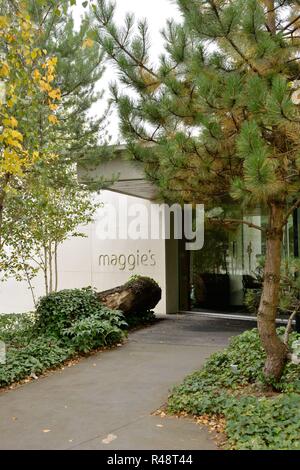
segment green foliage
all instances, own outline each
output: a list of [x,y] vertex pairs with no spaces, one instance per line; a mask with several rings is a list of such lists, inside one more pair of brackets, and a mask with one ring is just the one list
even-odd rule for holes
[[[60,338],[65,336],[66,329],[71,328],[75,322],[85,319],[90,318],[106,320],[113,319],[117,321],[121,320],[121,316],[120,312],[112,311],[101,305],[97,298],[96,294],[92,288],[86,288],[82,289],[74,289],[64,290],[56,293],[52,293],[40,299],[36,310],[38,318],[36,326],[38,330],[44,333],[56,336]],[[111,323],[115,326],[114,320]]]
[[122,313],[116,311],[112,311],[107,308],[103,307],[98,312],[87,317],[76,320],[72,325],[72,326],[63,330],[63,334],[69,339],[76,350],[86,353],[93,349],[118,343],[124,339],[124,334],[122,330],[127,326]]
[[241,450],[300,450],[300,395],[292,393],[273,398],[242,397],[226,409],[225,415],[227,419],[226,431],[229,438],[229,442],[237,448]]
[[19,280],[31,281],[36,275],[38,271],[42,270],[45,283],[45,294],[57,290],[58,284],[57,255],[59,247],[67,238],[85,236],[77,228],[91,222],[98,206],[89,193],[78,184],[77,176],[67,163],[60,162],[59,166],[56,158],[54,161],[39,165],[38,168],[34,168],[27,177],[26,190],[13,193],[7,196],[2,223],[2,232],[6,249],[0,252],[0,263],[2,270],[2,281],[12,276]]
[[33,374],[37,375],[52,367],[57,366],[78,353],[86,353],[97,348],[111,346],[124,340],[127,325],[121,312],[111,310],[100,304],[94,291],[90,288],[82,289],[67,290],[50,294],[40,300],[35,314],[6,315],[0,316],[0,340],[5,342],[7,347],[6,364],[0,366],[0,387],[19,381]]
[[130,316],[126,321],[122,312],[110,309],[100,303],[95,292],[92,288],[64,290],[56,293],[52,293],[40,299],[35,313],[23,314],[0,315],[0,341],[5,342],[7,349],[7,363],[0,366],[0,387],[19,381],[33,374],[38,375],[50,368],[55,367],[79,353],[87,353],[98,348],[112,346],[123,341],[126,335],[126,330],[134,327],[153,323],[155,319],[153,312],[146,312]]
[[[299,275],[300,271],[300,260],[296,258],[285,258],[282,262],[281,269],[280,292],[280,299],[278,307],[278,314],[291,315],[294,311],[299,312],[300,308],[299,294],[300,292],[300,279]],[[254,274],[257,285],[261,285],[262,286],[254,289],[247,289],[244,303],[251,313],[257,314],[262,291],[264,258],[262,257],[259,262],[259,264]]]
[[139,280],[140,279],[148,280],[149,281],[157,286],[159,286],[157,282],[152,278],[145,276],[143,276],[136,274],[131,276],[126,284],[126,285],[130,285],[135,282]]
[[126,321],[129,329],[130,328],[135,328],[141,326],[150,325],[156,322],[156,317],[153,311],[148,311],[146,312],[142,312],[134,314],[128,315],[126,317]]
[[[183,384],[175,389],[169,399],[168,405],[169,411],[177,413],[182,411],[195,415],[223,415],[226,419],[226,432],[230,446],[239,449],[300,449],[300,423],[299,419],[300,389],[300,367],[291,363],[287,363],[282,379],[277,385],[279,394],[266,399],[262,392],[263,381],[262,368],[265,359],[265,355],[261,347],[257,330],[254,329],[232,339],[229,347],[222,352],[212,355],[205,365],[203,369],[186,378]],[[294,333],[290,337],[291,343],[300,336]],[[283,335],[283,329],[279,329],[278,334]]]
[[35,376],[44,372],[49,368],[57,366],[74,355],[75,351],[70,345],[62,344],[58,339],[42,336],[41,338],[27,339],[27,340],[22,347],[8,347],[6,355],[6,364],[0,366],[0,388],[22,380],[34,374]]
[[[132,160],[142,162],[148,179],[159,188],[161,200],[179,203],[205,204],[207,209],[214,207],[239,206],[243,214],[253,214],[254,208],[260,208],[266,219],[266,240],[268,263],[276,271],[272,258],[280,256],[281,234],[296,206],[300,204],[300,175],[298,169],[300,141],[300,81],[299,41],[295,43],[294,35],[299,33],[299,2],[272,0],[267,1],[255,0],[216,1],[208,0],[176,0],[182,16],[180,24],[169,20],[163,33],[165,50],[155,63],[150,56],[151,46],[146,23],[134,25],[134,16],[129,16],[121,28],[116,24],[116,4],[109,0],[96,0],[93,6],[96,23],[94,34],[109,58],[118,68],[120,80],[127,85],[124,90],[116,84],[112,87],[113,99],[119,109],[120,129]],[[273,307],[272,321],[266,323],[263,315],[261,324],[268,330],[269,337],[275,336],[276,296],[265,284],[265,302]],[[269,353],[272,366],[265,373],[275,376],[280,375],[280,367],[274,367],[281,362],[275,355],[285,354],[279,349]],[[216,217],[214,221],[228,227],[245,223],[242,217],[234,221]],[[280,242],[269,249],[273,236]],[[261,335],[262,340],[267,350],[267,335]],[[279,272],[269,272],[275,280],[279,277]]]
[[36,318],[35,313],[25,313],[23,314],[6,314],[0,315],[0,340],[10,344],[15,345],[22,344],[26,338],[30,337],[33,328],[35,324]]
[[[121,123],[121,131],[128,144],[128,149],[133,159],[142,161],[149,179],[159,187],[164,198],[178,202],[198,202],[217,205],[224,203],[224,193],[252,208],[257,203],[265,206],[283,197],[288,204],[299,197],[299,175],[293,172],[294,160],[299,148],[297,137],[299,130],[299,106],[292,101],[290,84],[299,77],[299,63],[294,56],[300,45],[294,43],[292,37],[298,26],[293,26],[298,15],[298,6],[293,2],[274,2],[274,8],[269,8],[260,0],[225,2],[213,2],[209,0],[176,0],[177,5],[182,14],[183,22],[168,21],[163,34],[165,50],[156,65],[150,58],[151,43],[146,22],[134,24],[134,16],[128,15],[122,27],[118,27],[115,17],[115,5],[112,1],[98,0],[92,5],[96,21],[94,36],[118,69],[121,81],[128,86],[123,92],[116,85],[112,87],[114,100],[118,107]],[[151,143],[151,163],[149,166],[149,152],[145,151],[145,143]]]
[[[58,3],[51,0],[36,1],[26,0],[24,4],[37,33],[33,37],[32,54],[36,56],[36,50],[42,50],[43,61],[53,57],[57,60],[55,74],[51,74],[51,86],[58,90],[61,97],[57,106],[42,95],[31,103],[30,94],[26,95],[26,87],[20,92],[12,111],[19,124],[22,140],[30,152],[36,151],[44,158],[34,161],[30,167],[25,166],[26,171],[22,178],[8,178],[12,190],[0,196],[0,256],[1,278],[13,277],[30,282],[41,269],[46,280],[45,293],[57,290],[57,248],[65,239],[74,235],[78,226],[89,222],[96,207],[87,191],[83,191],[77,181],[76,162],[81,159],[87,160],[99,154],[100,139],[103,144],[106,137],[103,125],[104,116],[109,114],[103,110],[98,116],[91,116],[90,109],[103,95],[94,88],[103,73],[102,61],[103,55],[98,44],[88,38],[92,27],[92,18],[86,9],[79,28],[75,28],[69,0],[63,0]],[[15,17],[15,2],[1,2],[0,13],[9,9],[11,17]],[[49,121],[48,100],[51,107],[51,117],[56,123]],[[1,46],[6,56],[6,44],[2,40]],[[31,65],[27,77],[33,75],[34,69]],[[0,180],[0,190],[5,182]],[[98,183],[97,190],[101,187],[103,183]],[[25,45],[28,49],[29,57],[31,49]]]

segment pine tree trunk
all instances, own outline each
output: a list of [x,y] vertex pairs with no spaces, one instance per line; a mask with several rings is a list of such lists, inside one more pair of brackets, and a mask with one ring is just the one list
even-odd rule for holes
[[267,356],[264,368],[264,374],[267,380],[271,379],[277,381],[280,379],[287,359],[287,348],[277,335],[276,328],[276,319],[279,302],[281,259],[283,232],[284,209],[281,205],[272,204],[270,208],[270,223],[267,232],[265,266],[263,288],[258,315],[258,328],[262,344]]

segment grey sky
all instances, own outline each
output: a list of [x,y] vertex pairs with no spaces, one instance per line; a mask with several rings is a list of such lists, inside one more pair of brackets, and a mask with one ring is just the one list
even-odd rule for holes
[[[174,1],[170,0],[116,0],[116,19],[119,25],[121,25],[126,13],[130,12],[134,13],[137,19],[147,18],[149,26],[149,32],[151,39],[151,58],[154,62],[158,58],[163,49],[163,41],[160,32],[164,27],[167,19],[172,18],[179,21],[180,15]],[[103,89],[107,90],[110,82],[116,80],[116,70],[111,64],[107,64],[105,74],[99,84],[99,89]],[[118,139],[118,123],[115,111],[110,118],[109,127],[109,133],[112,137],[115,143]],[[93,110],[93,114],[102,114],[105,108],[105,104],[101,101],[94,106]],[[80,17],[82,10],[79,5],[74,12],[75,21],[80,21]],[[108,99],[108,93],[105,93],[105,99]]]

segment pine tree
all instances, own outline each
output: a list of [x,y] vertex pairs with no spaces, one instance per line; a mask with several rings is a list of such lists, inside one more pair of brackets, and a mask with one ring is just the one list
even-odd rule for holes
[[[122,30],[114,22],[114,4],[99,0],[93,10],[98,23],[93,35],[118,68],[121,79],[134,93],[120,92],[116,84],[112,89],[119,111],[122,132],[128,144],[128,149],[134,159],[142,161],[147,175],[159,188],[163,197],[170,201],[205,203],[207,207],[231,205],[238,205],[246,211],[258,206],[267,217],[264,284],[258,315],[258,326],[261,340],[267,356],[264,370],[265,378],[279,380],[287,360],[287,349],[276,333],[276,326],[283,231],[289,217],[300,204],[300,67],[299,60],[300,38],[300,2],[284,0],[176,0],[183,17],[182,25],[169,20],[164,31],[165,52],[161,57],[158,65],[152,64],[148,54],[151,47],[146,21],[136,24],[132,15],[128,15]],[[223,217],[222,223],[248,223],[242,220],[227,220]]]

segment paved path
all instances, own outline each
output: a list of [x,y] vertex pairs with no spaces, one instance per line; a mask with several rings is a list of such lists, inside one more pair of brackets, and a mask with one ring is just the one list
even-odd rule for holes
[[[215,445],[206,429],[200,427],[191,420],[150,416],[166,401],[169,391],[173,385],[180,383],[187,374],[199,368],[210,354],[226,346],[229,337],[249,327],[249,323],[203,318],[200,314],[170,316],[151,327],[131,334],[125,346],[84,359],[79,364],[51,374],[7,393],[0,393],[0,449],[112,449],[116,450],[147,449],[177,450],[186,449],[216,449]],[[114,438],[109,444],[102,441],[108,437],[108,441]]]

